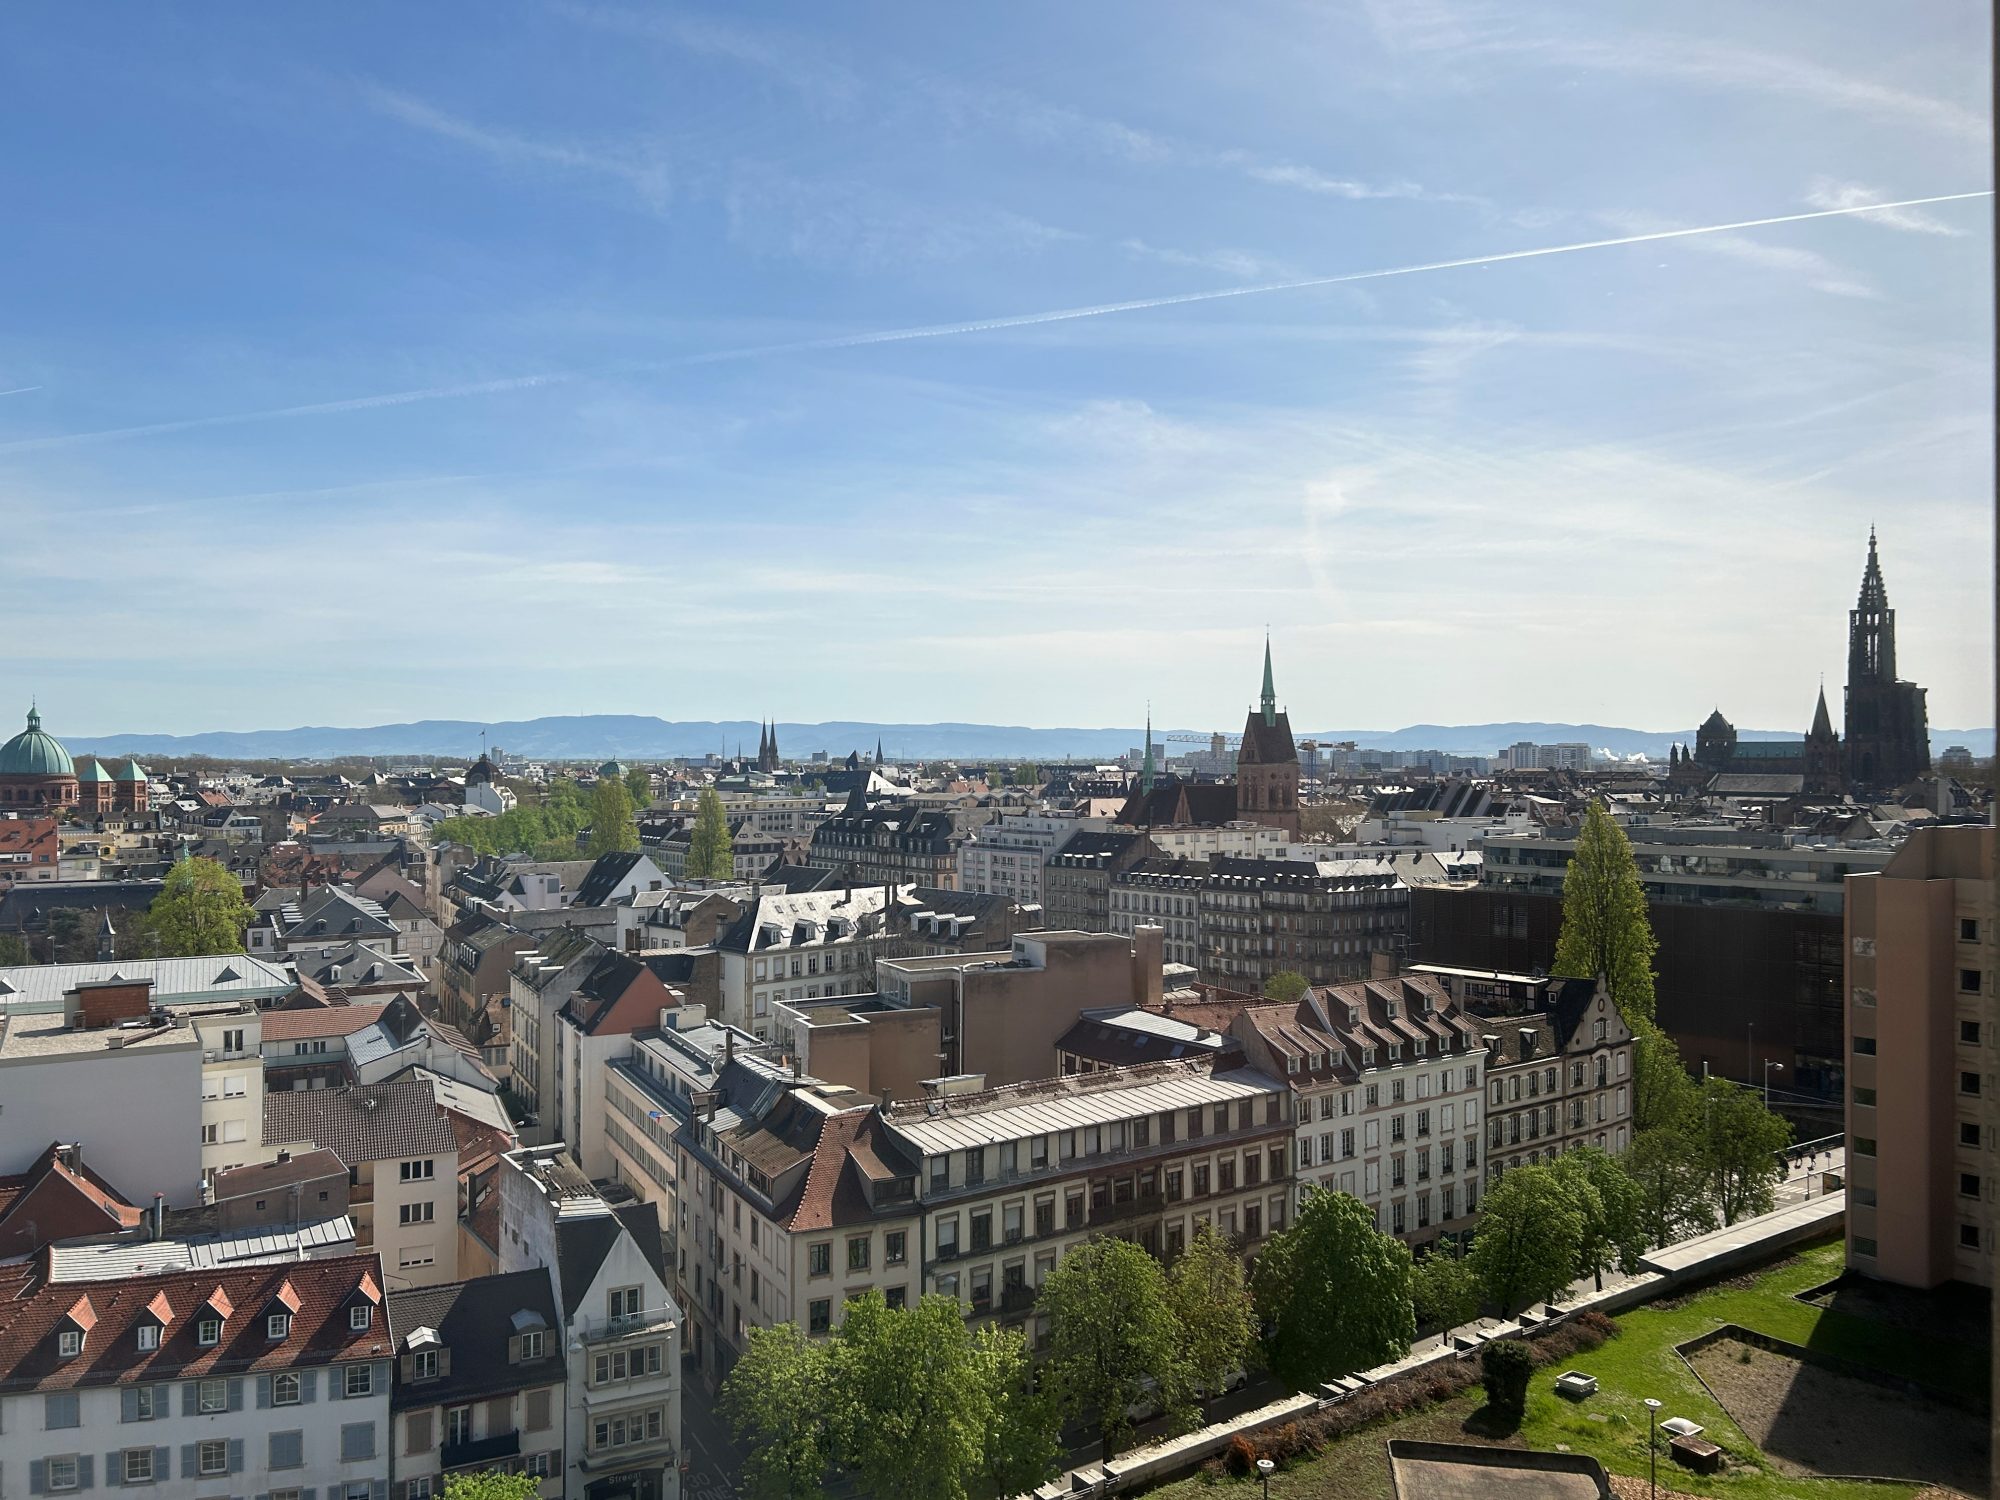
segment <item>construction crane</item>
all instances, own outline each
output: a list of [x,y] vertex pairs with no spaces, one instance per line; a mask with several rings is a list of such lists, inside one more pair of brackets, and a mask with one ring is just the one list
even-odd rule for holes
[[1219,738],[1225,745],[1235,745],[1240,743],[1240,735],[1232,734],[1203,734],[1188,732],[1172,732],[1155,737],[1166,742],[1209,745]]

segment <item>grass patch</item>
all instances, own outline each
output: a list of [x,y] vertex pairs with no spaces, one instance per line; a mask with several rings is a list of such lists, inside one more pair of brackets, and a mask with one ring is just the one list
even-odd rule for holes
[[[1483,1405],[1477,1390],[1404,1416],[1386,1419],[1336,1442],[1320,1455],[1291,1464],[1272,1478],[1271,1495],[1289,1500],[1387,1500],[1391,1493],[1385,1443],[1396,1438],[1555,1450],[1560,1446],[1596,1457],[1612,1472],[1643,1477],[1647,1472],[1647,1395],[1664,1402],[1660,1417],[1688,1416],[1729,1453],[1733,1467],[1714,1479],[1691,1474],[1660,1454],[1661,1484],[1684,1494],[1740,1500],[1905,1500],[1918,1488],[1787,1477],[1771,1465],[1705,1390],[1675,1351],[1675,1346],[1728,1322],[1929,1384],[1986,1392],[1988,1383],[1983,1352],[1919,1341],[1881,1322],[1835,1313],[1797,1300],[1793,1294],[1829,1279],[1841,1269],[1842,1245],[1834,1243],[1807,1251],[1764,1272],[1690,1295],[1671,1306],[1641,1306],[1619,1318],[1620,1337],[1535,1371],[1518,1437],[1493,1438],[1466,1424]],[[1198,1474],[1154,1491],[1165,1500],[1181,1500],[1258,1482]],[[1579,1404],[1554,1395],[1553,1378],[1565,1368],[1580,1369],[1598,1378],[1600,1393]]]

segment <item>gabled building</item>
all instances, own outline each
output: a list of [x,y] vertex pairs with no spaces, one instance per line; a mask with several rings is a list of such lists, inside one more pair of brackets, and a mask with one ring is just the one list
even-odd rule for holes
[[501,1272],[539,1270],[551,1279],[558,1313],[557,1342],[566,1355],[563,1494],[574,1500],[679,1500],[681,1452],[681,1311],[669,1291],[664,1232],[653,1204],[608,1204],[559,1146],[523,1149],[506,1155],[499,1176]]
[[664,984],[643,964],[574,929],[563,929],[535,948],[523,950],[517,957],[510,978],[510,1015],[513,1031],[510,1088],[519,1107],[531,1118],[522,1128],[523,1138],[540,1143],[562,1139],[565,1122],[559,1110],[572,1101],[561,1088],[558,1073],[561,1044],[559,1015],[579,995],[590,1008],[618,1004],[630,995],[642,1010],[656,1016],[661,1007],[673,1003]]
[[141,1210],[127,1201],[120,1190],[85,1161],[81,1144],[50,1143],[22,1172],[0,1177],[0,1259],[26,1255],[60,1240],[108,1235],[135,1228],[142,1220]]
[[143,1273],[83,1281],[61,1279],[46,1253],[2,1270],[9,1316],[0,1327],[0,1431],[7,1433],[1,1471],[9,1493],[44,1496],[118,1487],[187,1500],[235,1492],[295,1500],[322,1494],[342,1500],[386,1500],[389,1475],[390,1347],[379,1263],[373,1254],[284,1263]]
[[1473,1017],[1486,1043],[1487,1173],[1489,1183],[1513,1166],[1549,1161],[1582,1145],[1613,1154],[1621,1153],[1632,1143],[1634,1110],[1634,1039],[1630,1027],[1600,982],[1588,980],[1554,980],[1539,1010],[1489,1005]]
[[56,881],[61,871],[61,854],[57,821],[52,817],[0,817],[0,891],[21,883]]
[[559,1335],[560,1322],[549,1272],[538,1268],[431,1287],[391,1291],[387,1308],[396,1355],[391,1401],[394,1431],[394,1500],[438,1500],[449,1476],[489,1471],[528,1475],[540,1481],[538,1494],[553,1500],[564,1495],[567,1360]]
[[914,885],[955,889],[958,826],[954,813],[893,803],[870,806],[865,792],[857,787],[839,815],[822,822],[812,835],[809,863],[836,869],[859,885]]

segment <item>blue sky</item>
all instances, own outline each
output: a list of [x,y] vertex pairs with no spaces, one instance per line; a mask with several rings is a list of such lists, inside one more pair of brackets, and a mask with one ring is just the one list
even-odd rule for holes
[[15,9],[0,17],[0,91],[9,99],[0,262],[0,520],[14,593],[0,704],[38,694],[52,729],[80,734],[583,712],[1060,723],[1234,724],[1253,691],[1267,623],[1294,719],[1317,727],[1532,718],[1686,727],[1718,703],[1739,725],[1803,728],[1822,672],[1837,689],[1868,524],[1879,524],[1905,673],[1928,685],[1934,726],[1990,722],[1991,202],[1983,199],[979,330],[981,322],[1989,188],[1985,8],[1955,0],[1612,6],[1515,3],[663,6],[563,3]]

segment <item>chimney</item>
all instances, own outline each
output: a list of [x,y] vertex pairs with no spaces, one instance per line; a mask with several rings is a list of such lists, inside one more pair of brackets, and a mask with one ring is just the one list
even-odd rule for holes
[[154,1198],[151,1238],[156,1241],[164,1237],[164,1226],[165,1196],[163,1192],[155,1191]]
[[1156,1007],[1160,1005],[1163,997],[1164,941],[1164,927],[1148,924],[1136,926],[1133,935],[1131,955],[1132,971],[1132,992],[1136,1005]]

